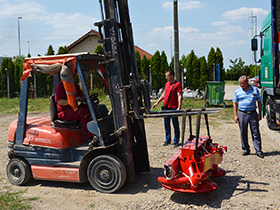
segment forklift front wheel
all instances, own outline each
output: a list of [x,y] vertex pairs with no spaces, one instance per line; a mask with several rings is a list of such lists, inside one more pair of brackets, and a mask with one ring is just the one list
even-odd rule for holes
[[13,185],[17,185],[18,186],[23,185],[27,182],[28,182],[31,177],[31,169],[29,163],[23,159],[19,158],[14,158],[9,161],[9,162],[6,169],[7,176],[9,180]]
[[126,175],[126,170],[125,166],[121,160],[116,156],[111,154],[106,154],[108,155],[102,155],[98,156],[92,160],[88,166],[87,173],[88,179],[93,188],[103,193],[113,193],[120,189],[125,182],[127,174]]

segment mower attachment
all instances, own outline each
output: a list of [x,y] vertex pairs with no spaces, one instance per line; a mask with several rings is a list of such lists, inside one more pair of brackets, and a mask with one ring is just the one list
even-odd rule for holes
[[[160,182],[163,187],[169,190],[181,193],[204,193],[213,191],[217,188],[217,184],[209,179],[211,177],[219,177],[225,175],[226,171],[218,167],[218,164],[222,162],[223,158],[224,151],[227,151],[227,147],[223,146],[219,146],[218,144],[212,142],[210,135],[207,114],[210,113],[203,110],[197,110],[196,136],[192,136],[191,121],[191,115],[186,110],[183,114],[183,121],[182,131],[183,135],[185,131],[186,114],[189,116],[190,132],[190,136],[184,144],[184,135],[182,137],[182,147],[165,163],[164,168],[164,177],[158,177],[158,181]],[[205,114],[205,120],[208,133],[208,136],[199,136],[201,114]]]

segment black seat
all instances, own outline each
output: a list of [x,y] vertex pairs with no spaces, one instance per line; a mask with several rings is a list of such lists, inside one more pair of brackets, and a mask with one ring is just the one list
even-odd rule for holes
[[53,123],[51,124],[55,127],[61,127],[65,128],[74,129],[81,127],[81,122],[79,121],[63,121],[58,119],[57,113],[57,109],[55,100],[55,96],[53,93],[50,98],[50,116]]

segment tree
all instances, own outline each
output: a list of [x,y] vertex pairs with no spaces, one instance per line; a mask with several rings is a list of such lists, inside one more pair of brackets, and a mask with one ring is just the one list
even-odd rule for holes
[[[141,70],[141,57],[138,50],[135,52],[136,62],[138,74],[140,76],[139,74]],[[140,77],[139,79],[141,80],[143,78]]]
[[226,79],[229,80],[238,80],[241,75],[242,75],[242,71],[244,67],[245,62],[243,61],[242,61],[241,57],[239,57],[234,60],[230,59],[231,66],[230,64],[229,68],[226,73]]
[[58,50],[58,51],[57,55],[64,54],[68,54],[68,50],[66,46],[62,47],[64,46],[60,46]]
[[221,51],[219,47],[217,47],[216,50],[216,64],[219,64],[220,66],[220,80],[223,81],[225,80],[225,71],[223,63],[223,56]]
[[94,53],[102,55],[104,55],[104,50],[102,46],[103,45],[97,45],[94,51]]
[[23,70],[23,63],[25,58],[22,56],[17,56],[15,60],[14,61],[14,80],[15,92],[19,94],[20,92],[21,87],[20,80],[22,76]]
[[186,84],[188,88],[193,88],[193,74],[194,76],[193,62],[195,54],[194,55],[194,50],[192,50],[190,54],[187,57],[186,62],[185,66],[186,64],[186,74],[185,72],[186,78]]
[[54,55],[55,54],[55,50],[54,52],[52,45],[49,45],[49,47],[47,51],[47,55]]
[[161,87],[162,89],[162,83],[160,75],[161,74],[160,70],[161,64],[161,58],[159,50],[158,52],[157,50],[153,56],[152,55],[151,62],[152,79],[152,89],[159,90]]
[[208,71],[207,76],[208,74],[208,79],[209,81],[213,81],[213,63],[217,64],[216,63],[216,55],[215,51],[213,47],[211,47],[210,52],[209,50],[207,61]]
[[173,56],[170,63],[169,68],[169,69],[174,71],[174,56]]
[[149,71],[150,59],[147,59],[146,55],[143,55],[143,57],[140,64],[140,68],[139,77],[144,80],[149,80]]
[[193,62],[192,60],[193,74],[192,89],[196,90],[197,89],[199,88],[199,79],[201,75],[200,74],[200,64],[199,60],[195,54],[194,53]]
[[200,72],[199,87],[200,90],[204,90],[205,89],[208,77],[207,74],[207,64],[205,56],[203,56],[199,58],[200,68]]

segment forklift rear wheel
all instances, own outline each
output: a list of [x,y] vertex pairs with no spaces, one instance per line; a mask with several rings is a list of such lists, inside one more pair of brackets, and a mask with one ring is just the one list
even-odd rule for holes
[[88,179],[93,188],[103,193],[111,193],[115,192],[120,189],[125,182],[127,174],[126,175],[126,170],[125,166],[121,160],[116,156],[111,154],[106,154],[108,155],[102,155],[98,156],[92,160],[88,166],[87,173]]
[[9,161],[9,162],[6,169],[7,176],[10,182],[14,185],[19,185],[17,186],[23,185],[28,182],[31,177],[31,169],[29,163],[23,159],[19,158],[14,158]]

